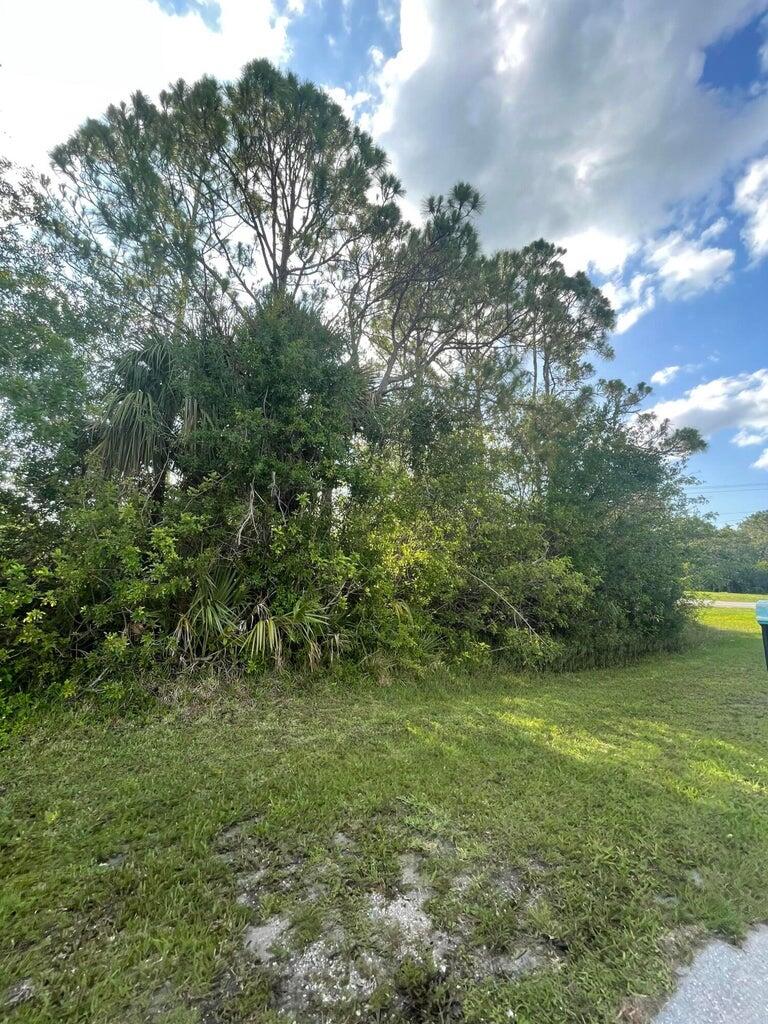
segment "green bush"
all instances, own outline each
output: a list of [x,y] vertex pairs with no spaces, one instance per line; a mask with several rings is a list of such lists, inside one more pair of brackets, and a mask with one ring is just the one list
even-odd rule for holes
[[639,412],[649,389],[595,379],[590,359],[608,359],[615,314],[585,273],[566,274],[562,250],[541,239],[517,250],[483,254],[475,224],[482,197],[466,182],[427,199],[422,224],[405,223],[397,201],[403,190],[382,152],[320,89],[256,60],[233,83],[180,81],[154,101],[140,93],[86,123],[54,155],[53,186],[14,174],[4,163],[0,192],[0,659],[4,714],[24,694],[100,693],[119,706],[144,679],[188,678],[195,669],[257,675],[282,666],[313,670],[340,660],[372,671],[500,660],[527,671],[624,660],[679,643],[685,613],[680,602],[686,557],[685,458],[703,445],[695,430],[674,432]]

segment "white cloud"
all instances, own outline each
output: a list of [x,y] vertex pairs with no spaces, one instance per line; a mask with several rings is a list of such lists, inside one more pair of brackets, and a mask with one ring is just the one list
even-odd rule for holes
[[767,439],[763,433],[752,433],[746,430],[742,430],[737,433],[733,439],[733,443],[739,447],[747,447],[761,444]]
[[759,369],[753,373],[722,377],[699,384],[685,393],[684,397],[657,404],[652,410],[662,419],[668,419],[676,426],[696,426],[707,434],[721,429],[738,427],[768,433],[768,369]]
[[670,383],[678,374],[682,368],[680,365],[672,365],[661,369],[653,373],[650,379],[651,383],[660,386],[664,386]]
[[387,27],[391,27],[394,23],[397,16],[397,0],[377,0],[377,9],[379,17]]
[[601,274],[609,274],[621,271],[627,260],[637,247],[633,240],[595,228],[589,228],[580,233],[559,239],[557,243],[566,249],[564,264],[569,273],[585,269],[590,265]]
[[687,298],[721,284],[727,279],[735,257],[733,250],[706,246],[701,239],[690,239],[680,232],[674,232],[652,245],[647,261],[658,271],[663,293],[668,298]]
[[[733,166],[756,155],[768,137],[768,95],[758,94],[734,108],[720,92],[699,84],[706,47],[768,8],[768,0],[650,0],[629,4],[622,0],[516,0],[401,0],[401,50],[372,75],[379,105],[367,123],[389,151],[409,191],[419,197],[465,178],[478,186],[488,202],[482,231],[488,246],[515,246],[540,236],[569,241],[581,259],[615,271],[633,248],[662,230],[675,206],[710,194]],[[725,225],[715,224],[694,251],[678,252],[664,263],[663,289],[670,294],[690,293],[722,278],[731,261],[730,251],[707,245]]]
[[620,276],[616,276],[601,286],[601,289],[617,314],[616,334],[622,334],[628,330],[646,313],[654,308],[656,301],[656,295],[651,276],[643,273],[637,273],[625,284]]
[[649,289],[646,299],[642,302],[625,310],[618,315],[616,322],[616,334],[623,334],[636,324],[641,317],[652,310],[655,306],[655,293]]
[[[362,121],[363,126],[377,136],[385,137],[393,130],[395,119],[395,108],[399,102],[402,89],[425,63],[430,55],[433,35],[432,24],[422,0],[401,0],[400,13],[400,26],[401,48],[396,55],[385,62],[375,75],[375,83],[379,92],[379,103],[374,113]],[[379,1],[379,14],[387,24],[391,15],[384,13],[390,9]],[[398,133],[402,146],[407,149],[409,141],[402,133]],[[422,188],[422,193],[431,190]]]
[[[730,270],[735,258],[733,250],[709,246],[704,243],[721,234],[729,226],[723,217],[702,232],[697,240],[681,231],[674,232],[648,243],[642,250],[636,264],[640,267],[627,282],[623,269],[623,261],[617,258],[612,269],[609,259],[592,261],[592,268],[605,273],[614,268],[614,273],[601,287],[617,314],[616,334],[623,334],[636,324],[640,318],[655,308],[659,292],[666,299],[689,298],[710,288],[719,286],[729,279]],[[576,249],[576,265],[585,266],[584,262],[578,263],[578,257],[584,255]]]
[[724,217],[720,217],[710,225],[701,233],[700,238],[701,242],[708,242],[721,236],[728,229],[728,220]]
[[[391,27],[400,4],[401,49],[390,59],[371,46],[369,79],[354,89],[329,89],[334,98],[390,151],[410,193],[405,210],[413,218],[424,195],[466,178],[479,187],[487,202],[482,234],[489,247],[521,245],[541,235],[567,245],[567,268],[588,267],[611,278],[620,333],[628,330],[663,297],[686,297],[725,281],[735,258],[732,249],[713,244],[729,226],[722,216],[700,233],[669,229],[670,211],[720,188],[725,172],[748,159],[754,161],[738,183],[733,206],[746,220],[743,236],[755,259],[768,253],[768,157],[756,159],[768,139],[768,93],[756,93],[739,107],[729,106],[721,93],[699,84],[704,48],[768,8],[768,0],[648,0],[631,4],[618,0],[376,0],[380,16]],[[169,15],[153,0],[30,0],[9,2],[3,12],[4,53],[0,70],[0,150],[17,159],[45,164],[45,152],[68,136],[81,121],[140,88],[152,95],[180,75],[192,80],[205,72],[232,78],[246,61],[260,55],[284,63],[289,56],[288,25],[309,6],[309,0],[221,0],[220,32],[213,32],[196,13]]]
[[371,94],[364,90],[359,90],[354,93],[350,93],[342,87],[323,86],[324,90],[330,97],[335,102],[341,107],[347,117],[354,120],[357,115],[358,109],[368,103],[371,98]]
[[[288,56],[288,17],[278,15],[272,0],[220,0],[219,31],[212,31],[196,13],[170,15],[152,0],[27,0],[3,5],[3,56],[0,71],[0,119],[4,129],[0,136],[0,150],[20,162],[47,166],[46,153],[65,139],[89,116],[99,116],[108,104],[125,100],[138,89],[153,95],[181,76],[192,80],[206,73],[232,79],[247,61],[261,55],[280,62]],[[298,12],[302,5],[292,0],[291,11]]]
[[745,244],[754,260],[760,259],[768,255],[768,156],[751,163],[746,172],[736,186],[734,204],[737,210],[745,216],[746,221],[742,234]]
[[638,302],[648,279],[647,275],[636,274],[627,285],[623,285],[618,278],[610,280],[600,287],[603,293],[615,310],[619,310],[627,306]]
[[[650,410],[662,420],[669,420],[675,427],[694,426],[708,436],[720,430],[740,428],[731,441],[740,447],[768,443],[768,369],[763,368],[751,373],[719,378],[697,385],[686,392],[682,398],[658,403]],[[768,469],[768,447],[752,465],[757,468]]]

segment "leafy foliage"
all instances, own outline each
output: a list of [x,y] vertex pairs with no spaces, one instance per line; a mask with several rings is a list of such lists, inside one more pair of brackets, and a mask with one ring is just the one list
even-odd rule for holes
[[768,593],[768,510],[747,516],[739,525],[718,528],[708,520],[697,517],[691,519],[688,529],[688,578],[692,589],[744,593]]
[[55,181],[36,184],[7,168],[3,193],[3,262],[0,268],[1,416],[16,449],[5,447],[0,512],[0,670],[10,689],[112,685],[119,678],[210,663],[255,672],[292,663],[315,667],[345,658],[385,673],[388,666],[502,659],[526,667],[604,663],[673,645],[680,636],[685,510],[681,487],[685,456],[702,445],[694,431],[673,432],[637,413],[648,389],[593,379],[592,357],[609,358],[613,312],[585,274],[567,275],[559,249],[541,239],[519,251],[483,254],[474,224],[482,197],[466,182],[427,200],[419,227],[403,222],[396,201],[402,190],[382,153],[321,90],[256,61],[232,84],[178,82],[155,103],[141,94],[88,122],[53,154]]

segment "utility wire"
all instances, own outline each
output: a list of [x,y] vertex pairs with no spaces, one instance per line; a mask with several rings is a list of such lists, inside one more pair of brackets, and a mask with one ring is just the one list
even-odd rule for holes
[[699,492],[708,491],[739,491],[739,492],[768,489],[768,483],[764,484],[723,485],[685,485],[686,489]]

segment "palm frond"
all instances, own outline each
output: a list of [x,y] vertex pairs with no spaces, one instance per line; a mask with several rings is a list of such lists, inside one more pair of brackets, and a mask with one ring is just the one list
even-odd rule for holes
[[288,613],[272,614],[265,602],[261,602],[254,608],[248,628],[244,631],[240,642],[246,658],[252,661],[271,661],[278,666],[282,665],[286,651],[291,651],[295,655],[305,658],[310,668],[315,669],[321,662],[326,652],[331,660],[338,656],[342,643],[339,633],[329,635],[330,618],[321,605],[308,595],[302,595]]
[[206,657],[213,651],[223,651],[231,637],[236,633],[239,608],[242,598],[242,583],[234,568],[227,565],[218,565],[201,575],[188,609],[180,616],[174,635],[183,653],[188,657]]
[[101,428],[101,441],[96,448],[106,472],[115,470],[124,475],[135,475],[152,463],[161,444],[166,439],[167,431],[164,420],[152,395],[148,391],[139,390],[112,396],[108,404]]

